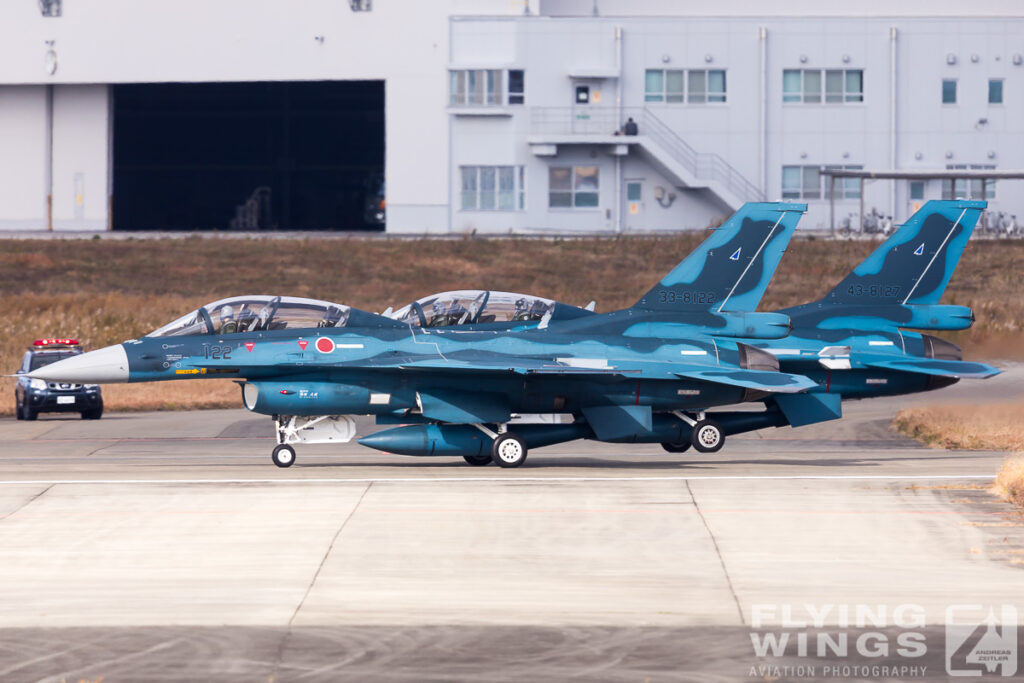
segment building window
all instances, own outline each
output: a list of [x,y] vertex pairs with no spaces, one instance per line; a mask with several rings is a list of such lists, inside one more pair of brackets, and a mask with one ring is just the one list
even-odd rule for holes
[[925,182],[920,180],[916,181],[911,181],[909,188],[910,200],[915,201],[924,199]]
[[597,166],[577,166],[573,167],[549,167],[549,208],[594,208],[599,206],[599,170]]
[[523,70],[508,70],[508,103],[511,105],[515,104],[520,105],[525,103],[525,76]]
[[[860,179],[856,178],[836,178],[834,182],[836,199],[860,199]],[[863,170],[863,165],[826,165],[825,169],[846,170]],[[824,187],[823,197],[829,198],[833,184],[831,176],[822,176]]]
[[471,211],[513,211],[525,209],[525,171],[523,166],[461,166],[461,209]]
[[957,81],[954,79],[942,79],[942,104],[955,104],[957,100]]
[[1003,79],[989,79],[988,84],[988,104],[1003,104]]
[[827,103],[834,104],[863,102],[863,70],[822,69],[788,69],[783,71],[783,101],[789,103]]
[[[449,104],[453,106],[500,106],[525,103],[524,70],[478,69],[450,70],[450,89]],[[507,96],[503,85],[508,82]]]
[[818,166],[782,166],[782,197],[790,199],[821,199],[821,176]]
[[[995,199],[996,191],[996,179],[943,179],[942,198],[950,200],[955,199],[979,199],[983,197],[982,192],[984,182],[984,199]],[[947,164],[947,170],[994,170],[997,166],[989,164]]]
[[628,182],[626,187],[627,189],[627,201],[632,202],[637,202],[641,201],[642,191],[642,183],[638,182]]
[[694,70],[650,69],[645,71],[645,101],[650,102],[683,103],[699,104],[708,103],[726,103],[726,70]]

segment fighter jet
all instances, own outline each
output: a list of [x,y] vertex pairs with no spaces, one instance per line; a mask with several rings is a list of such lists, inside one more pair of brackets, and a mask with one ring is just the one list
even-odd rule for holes
[[[775,312],[789,317],[794,328],[785,338],[771,340],[743,338],[739,341],[777,356],[782,371],[811,377],[817,385],[806,394],[792,395],[775,394],[764,396],[765,411],[716,411],[705,415],[706,422],[719,426],[722,436],[713,451],[722,447],[725,436],[771,427],[802,426],[842,417],[841,401],[922,392],[949,386],[962,378],[983,379],[999,374],[1000,370],[983,363],[964,361],[961,349],[950,341],[911,330],[962,330],[970,327],[975,316],[969,307],[938,304],[986,203],[982,201],[929,201],[822,299]],[[457,296],[467,300],[480,295],[471,290],[427,296],[419,302],[445,301]],[[661,443],[669,452],[687,451],[692,440],[683,432],[678,441]],[[529,301],[528,296],[512,293],[498,293],[506,300]],[[394,315],[408,315],[409,306]]]
[[[352,415],[376,415],[379,423],[405,425],[368,436],[360,443],[393,452],[415,455],[461,455],[472,465],[520,466],[531,448],[585,437],[608,441],[678,442],[684,435],[702,449],[713,450],[721,439],[720,427],[704,418],[706,408],[763,399],[767,395],[800,393],[816,385],[803,376],[779,372],[776,356],[730,338],[771,339],[787,335],[791,322],[785,314],[747,312],[756,307],[806,206],[799,203],[747,204],[635,304],[627,309],[598,315],[583,308],[533,301],[527,311],[484,298],[428,314],[420,308],[399,320],[324,301],[278,296],[242,296],[212,302],[145,336],[53,364],[30,374],[38,378],[97,383],[228,377],[239,379],[243,403],[248,410],[275,417],[277,444],[271,457],[282,468],[295,463],[295,444],[349,441],[356,431]],[[573,422],[554,424],[511,424],[514,414],[554,413],[571,416]],[[462,326],[440,325],[454,320],[473,321]]]

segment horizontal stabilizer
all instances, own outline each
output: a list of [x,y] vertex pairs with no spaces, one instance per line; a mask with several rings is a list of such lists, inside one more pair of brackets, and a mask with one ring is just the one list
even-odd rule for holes
[[841,395],[836,394],[806,393],[794,395],[777,395],[774,400],[792,427],[797,427],[842,418]]
[[865,359],[858,356],[856,360],[859,364],[870,367],[944,377],[951,377],[975,379],[984,379],[1002,373],[998,368],[982,363],[966,361],[922,358]]

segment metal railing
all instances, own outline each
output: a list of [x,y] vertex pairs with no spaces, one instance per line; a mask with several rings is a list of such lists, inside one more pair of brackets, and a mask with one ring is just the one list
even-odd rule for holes
[[533,107],[530,112],[531,134],[572,135],[608,135],[621,134],[625,121],[631,117],[637,125],[639,136],[645,136],[661,147],[678,163],[696,178],[719,183],[740,200],[748,201],[764,199],[760,189],[748,180],[718,154],[698,152],[647,107],[628,107],[621,110],[616,107]]

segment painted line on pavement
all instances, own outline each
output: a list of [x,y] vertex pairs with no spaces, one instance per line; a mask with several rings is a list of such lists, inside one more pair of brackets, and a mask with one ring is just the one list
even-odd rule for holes
[[588,476],[574,477],[558,476],[542,477],[393,477],[331,478],[293,478],[281,479],[259,478],[189,479],[60,479],[0,480],[0,486],[25,485],[67,485],[90,484],[304,484],[349,483],[355,484],[376,483],[450,483],[477,482],[501,483],[596,482],[697,481],[804,480],[891,481],[978,480],[994,480],[995,474],[976,474],[970,475],[943,474],[914,476],[904,475],[732,475],[710,476]]

